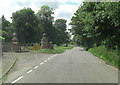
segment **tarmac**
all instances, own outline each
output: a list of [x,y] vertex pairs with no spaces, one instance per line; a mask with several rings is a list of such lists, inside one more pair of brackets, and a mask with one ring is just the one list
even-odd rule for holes
[[[48,57],[53,55],[54,54],[41,53],[27,52],[23,52],[19,53],[16,53],[13,55],[17,57],[17,60],[14,66],[13,68],[12,66],[12,68],[9,72],[7,76],[7,78],[5,82],[3,83],[11,83],[9,82],[15,79],[15,78],[21,75],[27,71],[34,66],[38,64],[38,63],[43,61],[47,59]],[[4,63],[5,65],[5,62],[7,66],[8,65],[10,65],[6,63],[7,60],[4,60],[3,64]],[[11,61],[15,62],[15,59],[11,59],[8,61],[12,60]],[[8,57],[7,54],[6,57]]]
[[12,72],[10,71],[8,75],[7,81],[4,83],[105,83],[100,85],[106,85],[106,83],[114,83],[118,83],[118,70],[115,68],[107,64],[102,60],[93,55],[87,51],[84,51],[83,48],[78,47],[74,47],[74,48],[70,50],[66,50],[64,53],[58,54],[52,54],[34,53],[31,52],[17,53],[18,59],[16,63],[13,68]]

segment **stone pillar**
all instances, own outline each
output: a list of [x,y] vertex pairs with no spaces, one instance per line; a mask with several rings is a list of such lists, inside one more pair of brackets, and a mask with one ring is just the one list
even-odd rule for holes
[[50,49],[53,49],[53,43],[51,42],[50,41],[51,47]]
[[46,32],[45,34],[44,32],[43,37],[41,40],[41,48],[48,48],[48,39],[46,37]]
[[17,35],[16,33],[13,34],[12,45],[12,50],[15,52],[19,52],[19,45]]
[[48,42],[48,40],[46,36],[46,32],[45,34],[44,32],[43,37],[41,40],[41,48],[44,48],[53,49],[53,45],[52,42]]
[[48,47],[49,49],[53,49],[53,45],[52,42],[48,42]]

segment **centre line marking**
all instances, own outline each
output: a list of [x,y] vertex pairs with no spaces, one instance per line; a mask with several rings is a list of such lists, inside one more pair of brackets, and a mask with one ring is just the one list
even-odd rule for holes
[[50,58],[47,59],[50,60]]
[[38,66],[35,66],[34,69],[38,68]]
[[43,61],[46,62],[47,62],[47,60]]
[[24,77],[22,76],[20,77],[11,83],[14,83],[18,81]]
[[32,72],[32,70],[30,70],[26,73],[28,74]]
[[41,65],[45,62],[41,62],[40,65]]

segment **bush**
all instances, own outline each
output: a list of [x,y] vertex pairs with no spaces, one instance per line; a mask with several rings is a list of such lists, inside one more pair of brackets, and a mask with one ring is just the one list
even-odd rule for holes
[[90,52],[94,55],[99,57],[100,58],[113,65],[118,68],[120,67],[120,64],[117,62],[120,62],[120,58],[119,60],[120,55],[118,51],[116,50],[109,50],[104,46],[98,46],[100,47],[96,47],[89,49],[89,53]]

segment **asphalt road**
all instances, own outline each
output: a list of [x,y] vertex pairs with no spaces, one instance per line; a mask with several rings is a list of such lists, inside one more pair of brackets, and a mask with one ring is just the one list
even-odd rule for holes
[[52,58],[51,56],[46,59],[46,61],[41,62],[37,65],[34,67],[30,69],[25,73],[21,75],[13,81],[11,82],[14,83],[118,83],[118,70],[113,67],[106,64],[100,59],[99,59],[88,52],[83,50],[83,49],[79,47],[75,47],[71,50],[67,50],[65,53],[52,55]]

